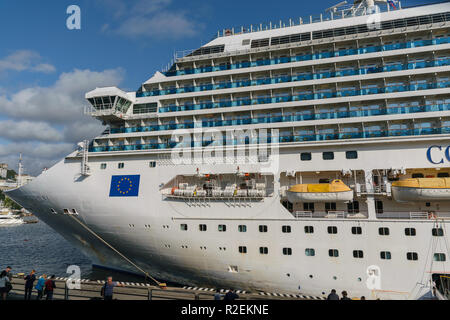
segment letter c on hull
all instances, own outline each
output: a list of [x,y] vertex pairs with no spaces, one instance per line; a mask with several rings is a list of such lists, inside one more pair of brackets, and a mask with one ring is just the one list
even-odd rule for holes
[[[434,148],[436,148],[442,151],[442,147],[440,146],[431,146],[427,151],[427,158],[430,163],[435,164],[440,164],[444,163],[444,159],[443,158],[438,162],[433,161],[431,153]],[[447,158],[450,162],[450,157],[449,150],[450,146],[449,148],[448,146],[445,152]]]

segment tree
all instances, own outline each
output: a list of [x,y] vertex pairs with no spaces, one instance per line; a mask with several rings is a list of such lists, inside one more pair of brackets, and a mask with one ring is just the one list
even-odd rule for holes
[[5,207],[14,210],[20,210],[23,208],[11,199],[9,197],[5,196],[5,195],[0,189],[0,201],[2,201]]

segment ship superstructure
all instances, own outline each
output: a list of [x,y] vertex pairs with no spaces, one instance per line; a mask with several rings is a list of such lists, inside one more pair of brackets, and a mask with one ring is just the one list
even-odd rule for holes
[[350,295],[374,298],[413,299],[420,297],[450,269],[448,231],[450,215],[450,6],[448,2],[408,8],[395,1],[356,1],[351,7],[331,7],[326,15],[284,23],[227,29],[206,45],[177,57],[169,70],[156,73],[135,92],[125,92],[116,87],[98,88],[85,95],[91,106],[86,111],[109,126],[102,135],[80,144],[80,148],[28,185],[13,191],[9,195],[78,246],[98,265],[132,271],[125,262],[82,226],[86,226],[152,275],[171,281],[275,292],[301,293],[320,297],[331,288],[348,291]]

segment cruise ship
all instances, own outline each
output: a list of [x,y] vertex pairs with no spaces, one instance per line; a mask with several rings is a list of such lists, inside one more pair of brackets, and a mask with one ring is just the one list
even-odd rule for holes
[[222,30],[208,43],[197,49],[177,54],[168,68],[157,72],[134,92],[126,92],[116,87],[97,88],[85,94],[88,106],[85,111],[107,127],[99,137],[81,142],[76,150],[28,184],[8,192],[9,196],[54,229],[91,258],[93,265],[130,272],[144,272],[154,278],[184,285],[239,289],[255,292],[300,294],[323,299],[331,289],[346,290],[352,298],[364,296],[368,299],[419,299],[431,291],[445,293],[441,285],[450,272],[450,27],[450,2],[444,2],[407,7],[396,1],[357,0],[350,4],[340,3],[316,16]]

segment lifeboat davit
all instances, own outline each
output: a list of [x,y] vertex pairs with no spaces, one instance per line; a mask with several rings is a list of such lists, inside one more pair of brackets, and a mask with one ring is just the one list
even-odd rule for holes
[[394,182],[392,184],[392,194],[394,199],[399,202],[435,201],[450,201],[450,178],[412,178]]
[[311,184],[301,184],[292,186],[287,192],[288,199],[291,203],[304,202],[313,202],[317,201],[334,202],[347,202],[353,200],[353,191],[345,184],[340,180],[337,179],[332,181],[331,183]]

